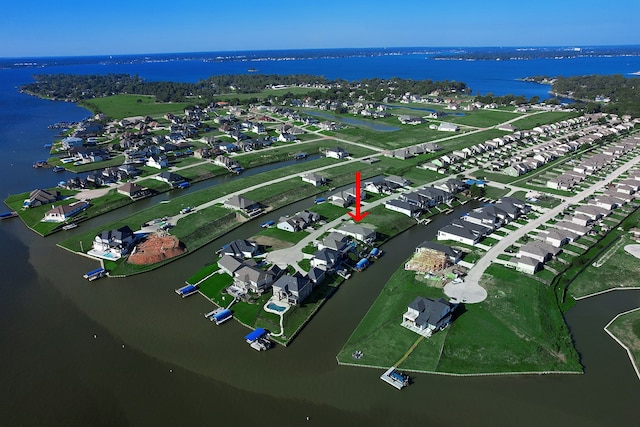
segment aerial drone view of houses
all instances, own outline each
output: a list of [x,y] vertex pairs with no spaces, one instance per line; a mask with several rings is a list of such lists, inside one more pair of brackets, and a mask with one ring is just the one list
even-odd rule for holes
[[[385,266],[397,270],[337,356],[338,364],[387,368],[382,379],[401,389],[408,379],[398,371],[467,374],[583,371],[562,315],[576,298],[626,283],[580,284],[574,280],[587,269],[618,259],[613,256],[635,241],[639,216],[635,195],[640,189],[640,136],[636,135],[639,120],[627,115],[579,112],[569,106],[539,103],[483,104],[455,89],[435,88],[427,94],[389,92],[382,103],[361,98],[345,102],[300,96],[277,97],[289,90],[327,91],[333,88],[301,84],[265,92],[261,102],[248,105],[218,101],[206,105],[156,102],[152,96],[120,94],[83,101],[96,115],[80,123],[66,124],[60,138],[50,148],[50,158],[33,165],[77,173],[54,188],[42,188],[9,197],[5,202],[32,229],[43,236],[65,234],[58,246],[97,260],[100,268],[85,275],[90,280],[106,276],[113,279],[143,273],[185,256],[253,220],[262,226],[260,233],[230,240],[211,253],[211,262],[176,286],[175,293],[184,298],[198,294],[213,304],[205,318],[220,326],[233,318],[249,328],[245,340],[257,350],[290,345],[308,322],[353,275],[365,274],[372,263],[385,263],[384,243],[411,227],[431,227],[435,218],[447,218],[447,224],[436,229],[433,240],[424,240],[404,264]],[[82,222],[126,205],[151,201],[142,210],[97,229],[86,230]],[[309,205],[291,212],[288,207],[304,200]],[[416,106],[426,114],[415,117]]]

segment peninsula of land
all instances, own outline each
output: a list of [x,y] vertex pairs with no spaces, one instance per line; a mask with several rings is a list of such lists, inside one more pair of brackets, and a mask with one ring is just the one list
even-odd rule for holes
[[[188,254],[250,221],[258,221],[265,229],[258,234],[229,242],[210,258],[213,262],[191,276],[177,292],[183,296],[199,294],[213,302],[209,320],[224,322],[231,316],[252,329],[268,331],[272,341],[288,345],[343,282],[353,274],[365,274],[370,263],[384,263],[384,242],[410,227],[427,225],[435,215],[451,215],[450,223],[437,231],[436,239],[418,246],[414,257],[398,270],[337,357],[340,364],[459,374],[554,372],[581,372],[581,366],[562,315],[575,297],[612,287],[611,282],[599,282],[600,289],[580,290],[585,269],[618,263],[617,249],[636,238],[638,213],[635,195],[640,189],[638,119],[628,115],[580,112],[573,108],[506,97],[487,103],[461,92],[459,84],[444,82],[412,84],[398,80],[378,81],[371,91],[362,83],[322,82],[299,80],[270,85],[261,92],[205,101],[157,102],[157,95],[124,94],[83,100],[97,114],[92,118],[69,126],[51,148],[51,157],[37,167],[57,166],[79,173],[54,189],[39,189],[7,198],[6,204],[18,213],[26,225],[44,236],[59,231],[73,234],[58,244],[68,250],[95,258],[111,277],[142,273]],[[74,229],[82,220],[171,191],[186,193],[94,230]],[[272,219],[268,214],[307,199],[307,208]],[[192,184],[225,176],[233,177],[197,191],[187,191]],[[356,204],[369,214],[357,223],[348,216]],[[248,173],[260,166],[269,169],[254,175]],[[354,185],[356,171],[362,186]]]

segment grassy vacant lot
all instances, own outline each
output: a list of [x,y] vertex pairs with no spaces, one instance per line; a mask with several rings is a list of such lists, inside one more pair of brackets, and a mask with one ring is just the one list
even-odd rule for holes
[[[489,293],[489,297],[485,302],[458,307],[457,317],[448,329],[420,342],[413,353],[400,365],[401,369],[417,371],[458,373],[467,374],[501,372],[581,371],[578,355],[573,347],[569,332],[557,306],[551,289],[512,270],[498,266],[488,268],[483,283]],[[396,363],[416,340],[419,336],[399,326],[407,306],[416,296],[435,297],[443,296],[441,289],[430,287],[417,280],[412,272],[398,270],[386,285],[363,320],[338,355],[339,362],[370,366],[386,367]],[[350,356],[354,350],[361,350],[365,357],[356,361]]]
[[184,112],[184,108],[190,104],[186,103],[158,103],[153,96],[123,94],[82,101],[80,104],[94,112],[101,112],[105,114],[110,118],[118,120],[126,117],[141,116],[145,116],[160,117],[169,112],[176,114]]
[[577,298],[583,297],[601,291],[614,288],[637,287],[638,283],[637,277],[640,277],[640,259],[636,258],[625,251],[624,247],[629,244],[637,244],[628,236],[624,234],[621,238],[620,243],[612,247],[610,253],[607,251],[595,261],[605,262],[600,266],[596,268],[593,264],[588,266],[572,283],[569,290],[572,295]]
[[542,112],[535,114],[530,114],[512,123],[517,128],[523,130],[532,129],[535,127],[564,120],[578,116],[578,113],[574,112]]
[[366,211],[370,212],[360,223],[364,225],[369,224],[376,230],[378,236],[377,241],[384,241],[417,224],[416,220],[409,217],[403,214],[386,209],[383,205],[379,205]]
[[495,110],[482,109],[480,110],[466,112],[461,116],[450,115],[443,118],[443,121],[450,122],[458,124],[483,128],[494,126],[516,118],[522,116],[522,113],[518,113]]
[[332,204],[328,202],[324,202],[326,203],[321,203],[314,206],[309,209],[311,211],[316,212],[321,215],[322,218],[329,222],[347,213],[349,209],[338,206]]
[[617,318],[607,329],[628,347],[637,365],[640,365],[640,309],[636,309],[635,311],[629,312]]

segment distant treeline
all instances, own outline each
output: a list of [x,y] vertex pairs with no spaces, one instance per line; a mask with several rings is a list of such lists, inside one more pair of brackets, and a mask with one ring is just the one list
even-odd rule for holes
[[[400,95],[409,92],[423,95],[438,91],[442,94],[457,93],[471,93],[465,83],[452,81],[410,80],[394,78],[390,79],[365,79],[354,82],[343,80],[328,80],[322,76],[304,75],[274,75],[252,74],[226,75],[213,76],[195,83],[159,82],[148,82],[137,75],[118,74],[96,75],[42,74],[34,76],[35,82],[22,86],[22,90],[28,93],[47,98],[77,102],[81,100],[120,94],[154,95],[159,102],[177,102],[198,100],[198,102],[207,103],[226,95],[228,100],[233,100],[234,94],[258,93],[273,87],[284,86],[300,86],[309,87],[309,92],[304,95],[317,99],[341,100],[356,99],[361,95],[368,101],[381,101],[386,97]],[[282,96],[286,98],[294,95],[283,92]]]
[[636,77],[627,78],[619,74],[614,75],[594,75],[567,77],[557,77],[553,82],[551,91],[555,96],[571,98],[581,102],[584,108],[591,112],[603,112],[621,114],[630,114],[634,116],[640,116],[640,80]]

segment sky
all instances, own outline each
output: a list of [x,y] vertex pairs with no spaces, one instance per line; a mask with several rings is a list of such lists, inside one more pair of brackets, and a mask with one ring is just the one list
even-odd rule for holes
[[640,1],[636,0],[468,0],[447,1],[427,0],[384,1],[374,0],[311,1],[299,0],[246,0],[221,2],[216,0],[110,0],[102,2],[71,0],[46,0],[18,1],[2,1],[0,16],[0,57],[72,56],[285,49],[390,47],[563,46],[626,45],[640,44]]

